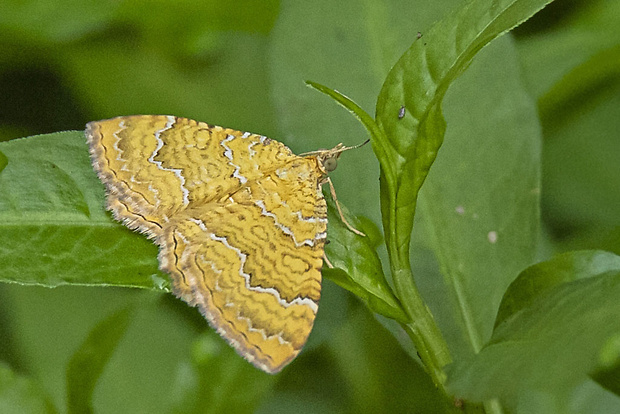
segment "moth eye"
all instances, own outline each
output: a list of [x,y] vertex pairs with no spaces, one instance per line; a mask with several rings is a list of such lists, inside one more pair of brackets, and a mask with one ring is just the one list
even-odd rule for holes
[[329,172],[334,171],[337,167],[337,160],[335,157],[331,157],[326,159],[323,161],[323,166],[327,172]]

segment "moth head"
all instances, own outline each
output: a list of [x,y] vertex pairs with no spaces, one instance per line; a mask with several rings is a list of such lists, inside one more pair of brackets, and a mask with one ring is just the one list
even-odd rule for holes
[[367,140],[360,144],[351,147],[347,147],[340,143],[331,149],[323,149],[302,154],[302,156],[312,156],[316,157],[317,162],[320,169],[325,175],[333,171],[337,168],[338,163],[338,159],[343,152],[351,149],[355,149],[360,147],[364,145],[371,140]]
[[323,167],[327,173],[334,171],[337,167],[339,154],[325,158],[322,162]]

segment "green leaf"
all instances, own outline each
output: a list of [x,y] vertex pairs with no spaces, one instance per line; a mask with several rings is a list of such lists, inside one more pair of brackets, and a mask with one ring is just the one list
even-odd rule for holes
[[324,265],[323,275],[360,298],[372,311],[403,323],[408,322],[408,318],[392,291],[384,276],[380,260],[376,252],[376,243],[381,239],[376,237],[379,233],[375,225],[368,220],[362,225],[361,221],[352,217],[344,207],[342,207],[343,213],[347,221],[355,228],[365,233],[366,237],[357,235],[347,228],[338,214],[335,204],[330,197],[326,197],[328,201],[328,243],[325,248],[327,256],[333,265],[333,270]]
[[415,359],[407,358],[403,351],[388,344],[395,341],[378,323],[367,310],[359,306],[350,310],[347,322],[334,331],[330,343],[330,350],[335,356],[337,372],[342,372],[345,381],[349,386],[355,396],[350,407],[344,411],[354,413],[418,413],[433,414],[459,412],[450,407],[453,403],[450,399],[445,399],[441,393],[433,384],[421,365]]
[[381,143],[386,141],[382,131],[378,126],[373,118],[356,103],[345,95],[328,87],[312,81],[306,81],[307,85],[327,95],[350,112],[355,117],[359,120],[371,137],[371,144],[373,149],[380,159],[388,159],[388,155],[384,152],[388,149],[382,146],[379,146],[375,143]]
[[307,85],[331,97],[335,101],[346,109],[361,122],[371,136],[376,138],[382,133],[379,129],[373,118],[356,103],[345,95],[337,91],[315,82],[311,81],[306,81]]
[[[412,283],[409,262],[409,243],[417,196],[442,142],[445,129],[441,103],[448,87],[469,64],[474,55],[493,38],[521,22],[548,2],[505,1],[498,7],[490,7],[490,1],[470,2],[423,34],[401,58],[387,77],[377,103],[377,123],[382,133],[347,98],[335,93],[329,94],[357,116],[371,133],[374,150],[381,164],[381,199],[384,229],[390,257],[394,282],[400,301],[420,326],[432,327],[433,323]],[[453,201],[438,187],[427,191],[430,195],[425,209],[430,211],[433,226],[432,243],[438,252],[441,266],[454,282],[456,300],[463,315],[465,334],[469,336],[474,348],[478,348],[489,335],[496,309],[503,291],[518,270],[532,259],[538,216],[538,132],[532,103],[520,89],[518,109],[525,108],[529,120],[523,140],[511,134],[505,137],[508,145],[485,131],[489,142],[476,142],[477,136],[470,136],[455,153],[458,167],[435,183],[451,186],[450,196],[460,194],[458,188],[474,187],[479,190],[489,185],[478,178],[479,169],[462,167],[475,164],[479,147],[493,149],[483,153],[485,161],[499,153],[503,156],[494,161],[501,170],[508,158],[511,168],[503,170],[499,178],[497,170],[489,169],[490,178],[498,181],[497,187],[504,188],[498,183],[511,177],[520,161],[527,178],[506,187],[494,208],[504,210],[512,204],[518,219],[507,222],[495,220],[480,234],[480,221],[476,229],[477,212],[484,213],[477,200],[467,205],[467,226],[460,222],[462,240],[457,239],[447,244],[443,243],[458,221],[459,200]],[[485,264],[480,255],[488,256],[479,248],[481,243],[490,245],[487,250],[498,250],[493,245],[498,235],[502,238],[500,254],[493,253],[503,277],[496,277],[492,300],[488,302],[480,316],[470,310],[472,295],[483,296],[471,289],[478,284],[487,284],[497,267],[493,266],[475,283],[466,282],[463,290],[457,285],[458,265],[465,260]],[[417,343],[418,349],[434,341],[433,348],[444,350],[430,327],[425,338]],[[520,112],[515,114],[512,106],[509,119],[512,127],[523,123]],[[439,366],[446,361],[445,355],[438,360]],[[470,192],[472,199],[481,193]],[[516,234],[508,234],[514,227]],[[518,253],[512,258],[514,247]]]
[[616,334],[608,339],[602,347],[598,355],[598,366],[590,375],[597,383],[607,390],[619,396],[620,396],[620,334]]
[[[459,149],[451,160],[452,171],[436,180],[437,187],[427,189],[429,203],[420,206],[430,215],[430,243],[437,256],[441,270],[450,285],[451,304],[457,315],[457,322],[467,345],[454,348],[460,354],[468,346],[478,350],[490,335],[493,318],[503,290],[532,256],[537,225],[538,169],[538,132],[529,125],[523,140],[511,134],[505,137],[511,149],[501,158],[510,157],[510,167],[504,170],[493,155],[500,154],[505,143],[485,130],[488,141],[482,143],[479,136],[460,136]],[[387,140],[374,145],[385,149],[378,157],[381,164],[381,198],[385,235],[397,295],[413,319],[426,321],[421,325],[432,326],[434,322],[424,309],[426,305],[411,280],[410,249],[411,232],[420,190],[443,142],[446,124],[443,114],[443,100],[448,89],[470,64],[474,56],[493,39],[527,19],[547,4],[548,0],[507,0],[501,1],[476,0],[467,2],[423,33],[402,56],[389,73],[377,100],[376,121]],[[495,207],[505,208],[511,200],[518,201],[513,210],[520,212],[517,220],[505,222],[492,216],[478,216],[476,211],[485,201],[476,195],[489,195],[488,191],[467,193],[467,187],[505,189]],[[518,169],[514,155],[534,166],[522,183],[509,179],[510,169]],[[478,158],[491,159],[500,169],[500,176],[496,179],[497,170],[489,169],[489,174],[480,181]],[[496,257],[494,266],[487,269],[482,277],[475,271],[484,266],[487,252],[475,248],[484,244],[487,251]],[[484,297],[478,287],[490,281],[494,281],[489,293],[492,297],[485,306],[478,298]],[[504,115],[514,122],[522,116],[506,103]],[[496,282],[491,277],[494,270],[506,260],[511,261]],[[502,234],[503,226],[508,230],[516,227],[521,219],[527,225],[513,234]],[[418,349],[437,335],[430,330],[421,334],[427,338],[416,345]],[[498,253],[491,252],[498,235],[500,242],[509,241]],[[503,114],[490,105],[488,109],[495,119],[501,119]],[[477,217],[491,218],[490,226],[476,224]],[[526,100],[524,92],[519,90],[519,106]],[[529,102],[528,115],[534,117],[533,104]],[[459,237],[450,237],[457,225]],[[513,260],[511,247],[519,247]],[[476,129],[465,123],[465,132]],[[440,366],[450,358],[437,359]],[[464,207],[467,216],[458,217]],[[485,89],[484,80],[480,78],[479,85]],[[493,80],[498,83],[502,77],[498,75]],[[483,182],[484,178],[491,178],[492,182]],[[504,187],[509,183],[518,188]],[[450,188],[446,194],[442,185]],[[514,197],[507,192],[516,190]],[[490,153],[485,152],[490,142]],[[459,199],[456,194],[466,195]]]
[[[188,57],[211,58],[211,54],[217,53],[223,39],[222,32],[229,31],[266,34],[271,30],[278,14],[279,5],[277,0],[269,0],[258,3],[248,0],[232,3],[210,0],[206,1],[182,0],[174,5],[184,13],[170,13],[169,2],[157,3],[137,1],[123,3],[115,20],[133,24],[141,33],[141,38],[153,42],[150,46],[186,62]],[[148,4],[148,13],[144,12]]]
[[36,383],[28,378],[13,372],[10,367],[0,361],[0,411],[4,414],[53,414],[57,412],[50,400]]
[[[610,271],[620,269],[620,257],[611,253],[602,251],[576,251],[558,255],[548,261],[536,265],[524,270],[510,286],[506,292],[500,306],[495,325],[497,327],[512,316],[528,306],[538,297],[552,290],[557,286],[570,281],[592,277]],[[598,358],[600,366],[592,374],[593,379],[609,390],[620,395],[620,336],[612,336],[601,350]]]
[[0,267],[3,271],[0,280],[4,281],[53,287],[65,284],[94,285],[112,285],[162,289],[161,281],[168,278],[157,269],[157,247],[141,235],[132,232],[112,219],[104,209],[104,189],[91,167],[83,132],[74,131],[32,137],[0,143],[0,148],[8,159],[7,167],[0,172]]
[[[593,255],[588,268],[588,262],[580,253],[575,256],[575,278],[580,275],[589,277],[558,284],[538,295],[497,326],[491,339],[478,355],[456,362],[448,367],[448,388],[458,396],[469,400],[478,401],[494,398],[515,402],[517,395],[530,396],[532,405],[543,402],[559,407],[561,412],[566,409],[567,395],[576,385],[586,380],[588,375],[600,366],[601,353],[605,348],[617,351],[618,347],[609,344],[617,344],[620,331],[618,316],[620,309],[620,261],[616,258]],[[562,267],[571,266],[566,255],[557,259],[560,265],[554,275],[552,268],[552,261],[534,266],[527,270],[526,276],[532,280],[548,279],[553,280],[571,279],[564,275],[568,270]]]
[[[264,58],[267,40],[264,36],[235,31],[228,35],[211,53],[214,57],[210,63],[170,59],[167,55],[174,46],[159,51],[159,39],[152,39],[153,47],[137,47],[130,39],[120,43],[113,36],[105,41],[76,43],[70,48],[62,49],[59,61],[71,76],[74,87],[82,97],[90,102],[90,111],[100,119],[121,115],[144,114],[173,114],[241,130],[253,131],[276,138],[271,122],[275,115],[271,106],[265,103],[269,82],[263,65],[237,65],[234,61],[261,62]],[[185,13],[178,13],[182,19]],[[170,14],[167,8],[164,13]]]
[[[545,136],[543,158],[543,178],[542,207],[547,229],[556,251],[591,249],[609,250],[618,253],[618,237],[620,209],[620,164],[617,160],[620,149],[617,133],[620,128],[618,109],[620,105],[620,84],[618,80],[620,33],[616,28],[620,25],[620,1],[596,1],[570,3],[556,1],[543,17],[553,24],[523,28],[517,42],[524,79],[532,95],[539,100],[542,125]],[[566,18],[552,20],[562,11],[570,11]]]
[[612,253],[601,251],[576,251],[558,255],[548,261],[537,264],[524,270],[511,284],[504,295],[496,319],[495,328],[510,317],[533,302],[537,297],[548,292],[560,284],[579,279],[589,278],[610,271],[620,269],[620,257]]
[[[391,70],[378,97],[376,118],[379,125],[386,133],[391,145],[402,155],[409,158],[417,152],[423,167],[434,159],[434,152],[441,143],[440,132],[434,129],[446,122],[442,120],[440,109],[441,102],[449,86],[467,67],[477,52],[492,40],[526,20],[552,0],[478,0],[470,1],[439,22],[414,43]],[[398,115],[403,105],[405,109],[405,117],[401,120]],[[419,141],[417,136],[430,135]]]
[[113,314],[97,324],[69,361],[67,368],[67,401],[69,413],[93,413],[92,400],[95,387],[109,360],[116,349],[130,322],[131,308],[125,308]]
[[61,0],[54,2],[42,2],[34,0],[28,0],[21,2],[5,2],[0,19],[0,25],[15,37],[21,37],[42,46],[49,47],[56,43],[70,42],[93,32],[93,28],[99,28],[107,22],[118,8],[118,4],[109,4],[91,1]]
[[[478,0],[468,2],[434,26],[412,45],[391,70],[378,97],[376,112],[376,121],[387,137],[387,142],[378,144],[394,148],[395,154],[389,159],[380,159],[382,171],[385,177],[382,183],[382,200],[389,205],[384,206],[384,224],[389,245],[393,243],[389,239],[395,237],[393,245],[402,257],[408,256],[410,237],[417,196],[420,189],[443,141],[445,126],[441,105],[448,87],[467,67],[477,52],[495,38],[524,21],[546,5],[551,0],[506,0],[500,1]],[[401,120],[399,114],[404,106],[405,115]]]
[[[435,324],[411,279],[410,252],[410,240],[418,194],[443,142],[446,125],[442,112],[442,102],[448,88],[467,67],[476,53],[496,37],[525,20],[545,5],[549,1],[499,1],[480,0],[468,2],[424,33],[399,60],[389,73],[378,98],[376,112],[376,120],[387,141],[375,143],[374,147],[383,147],[388,159],[377,153],[381,166],[381,197],[384,229],[397,295],[413,319],[430,328],[420,332],[421,339],[416,340],[416,346],[425,360],[425,344],[433,343],[432,348],[440,352],[430,350],[425,362],[440,366],[446,364],[450,359],[437,336],[437,331],[432,328]],[[439,257],[442,270],[453,283],[453,295],[465,334],[472,348],[478,349],[489,334],[494,308],[500,299],[495,287],[491,292],[495,296],[479,319],[469,308],[472,294],[480,294],[468,288],[464,290],[456,281],[472,279],[463,277],[460,267],[461,260],[471,257],[475,244],[462,243],[447,245]],[[452,229],[444,222],[454,219],[456,209],[460,207],[458,203],[450,206],[443,205],[438,210],[441,215],[432,230],[442,230],[434,235],[436,246],[440,246],[445,236]],[[528,217],[536,218],[536,195],[520,192],[516,196],[525,200]],[[537,169],[525,182],[528,193],[537,186]],[[536,159],[536,146],[527,149],[524,154],[529,163]],[[484,236],[495,238],[500,229],[488,228]],[[472,135],[467,149],[482,148]],[[534,232],[535,224],[526,228],[525,240]],[[461,185],[459,170],[450,175]],[[458,166],[467,165],[468,161],[464,153]],[[476,233],[463,231],[462,235],[481,236]],[[435,367],[436,376],[440,382],[442,373]],[[472,214],[469,218],[471,227],[476,217]],[[437,206],[430,205],[430,211],[435,211]],[[501,280],[511,276],[507,271]]]
[[556,83],[544,94],[539,99],[539,109],[542,122],[548,130],[553,130],[568,125],[580,114],[594,109],[604,96],[614,92],[620,84],[620,45],[615,45],[596,54],[583,63],[575,67]]
[[[536,22],[529,26],[525,26],[520,34],[518,45],[524,76],[532,94],[537,98],[541,98],[552,90],[556,88],[556,83],[564,83],[565,77],[575,70],[585,75],[599,74],[605,77],[617,70],[611,65],[614,55],[613,51],[620,42],[620,33],[616,28],[620,19],[620,3],[598,0],[570,5],[561,2],[555,2],[542,18],[553,23],[538,27]],[[586,85],[572,84],[565,84],[569,93],[598,83],[595,78],[586,77],[581,79],[586,81]],[[553,18],[562,12],[569,12],[566,18],[557,20]],[[597,60],[602,66],[600,70],[592,66]],[[566,118],[569,124],[579,120]],[[555,113],[563,119],[563,113]],[[605,56],[612,59],[606,62]],[[587,66],[591,67],[584,72]]]
[[[399,0],[338,2],[323,0],[308,2],[281,0],[281,12],[270,38],[268,60],[271,72],[270,88],[280,134],[291,148],[298,153],[321,148],[330,148],[340,141],[349,146],[362,142],[366,134],[362,126],[319,95],[304,86],[304,80],[308,79],[337,89],[349,95],[368,113],[373,113],[377,95],[391,66],[412,42],[416,35],[415,28],[428,26],[452,5],[457,4],[459,0],[443,0],[439,2],[404,2]],[[339,200],[355,214],[362,214],[377,223],[381,222],[380,210],[377,198],[379,168],[369,146],[348,155],[331,175],[338,192]]]
[[420,191],[413,237],[412,262],[420,289],[447,338],[455,358],[479,350],[490,337],[501,299],[509,285],[523,269],[534,262],[538,244],[540,215],[541,135],[535,102],[529,95],[521,79],[518,57],[511,37],[504,37],[495,41],[480,53],[467,71],[451,87],[443,106],[448,124],[444,143],[425,183]]
[[176,384],[171,395],[173,403],[170,412],[177,413],[250,413],[254,412],[269,390],[276,382],[277,377],[265,373],[257,369],[236,354],[237,353],[212,331],[199,337],[193,344],[191,363],[181,366],[176,379]]

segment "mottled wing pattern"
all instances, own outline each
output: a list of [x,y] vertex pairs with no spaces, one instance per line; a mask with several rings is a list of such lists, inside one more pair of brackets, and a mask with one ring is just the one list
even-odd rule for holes
[[264,170],[276,167],[297,158],[285,145],[262,136],[241,132],[188,119],[169,116],[129,116],[88,123],[86,133],[94,166],[101,180],[106,184],[108,191],[108,207],[114,214],[115,218],[122,221],[129,227],[156,238],[172,214],[197,204],[214,201],[226,196],[247,182],[261,177]]
[[182,118],[159,116],[133,116],[89,123],[86,132],[94,166],[108,190],[108,208],[113,211],[115,218],[155,239],[160,248],[160,267],[170,274],[175,294],[193,306],[198,306],[211,325],[243,356],[259,368],[272,373],[277,372],[297,355],[306,341],[313,324],[320,296],[321,270],[327,220],[325,203],[320,187],[322,175],[313,157],[298,157],[282,144],[264,137],[223,128]]
[[[210,203],[179,214],[165,229],[161,243],[160,262],[163,269],[172,275],[175,293],[191,304],[197,305],[208,320],[244,357],[263,370],[273,373],[277,372],[297,355],[305,343],[312,328],[320,297],[322,256],[326,232],[326,204],[316,186],[318,178],[311,168],[311,161],[301,158],[285,168],[287,172],[278,175],[277,171],[251,183],[222,203]],[[312,179],[299,180],[299,176]]]

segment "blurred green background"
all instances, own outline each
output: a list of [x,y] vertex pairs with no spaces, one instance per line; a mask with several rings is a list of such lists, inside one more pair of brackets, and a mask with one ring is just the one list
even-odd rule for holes
[[[344,92],[371,114],[382,82],[391,66],[422,32],[461,2],[456,0],[309,2],[279,1],[182,1],[1,0],[0,9],[0,140],[65,130],[81,130],[87,121],[128,114],[172,114],[262,134],[287,143],[296,153],[333,146],[341,141],[350,146],[367,138],[358,122],[323,95],[304,87],[304,80],[313,80]],[[15,392],[36,396],[30,413],[54,406],[60,413],[66,410],[66,370],[70,359],[97,324],[122,309],[131,309],[127,330],[95,388],[93,403],[97,413],[203,412],[205,405],[213,412],[410,412],[442,412],[423,371],[405,349],[355,298],[326,280],[319,315],[306,350],[283,373],[274,377],[261,373],[239,358],[209,329],[196,310],[167,295],[129,289],[69,287],[51,289],[0,284],[0,360],[5,363],[0,383],[10,369],[24,381]],[[620,253],[620,31],[620,1],[557,1],[500,42],[518,56],[520,79],[538,107],[543,135],[543,258],[551,252],[582,248],[600,248]],[[369,146],[346,154],[332,177],[343,205],[379,224],[378,167]],[[466,113],[471,107],[453,92],[446,99],[448,134],[459,132],[451,122],[450,110]],[[469,73],[482,70],[477,60],[459,82],[470,82]],[[499,66],[493,70],[498,77],[513,72]],[[490,46],[480,56],[494,53]]]

